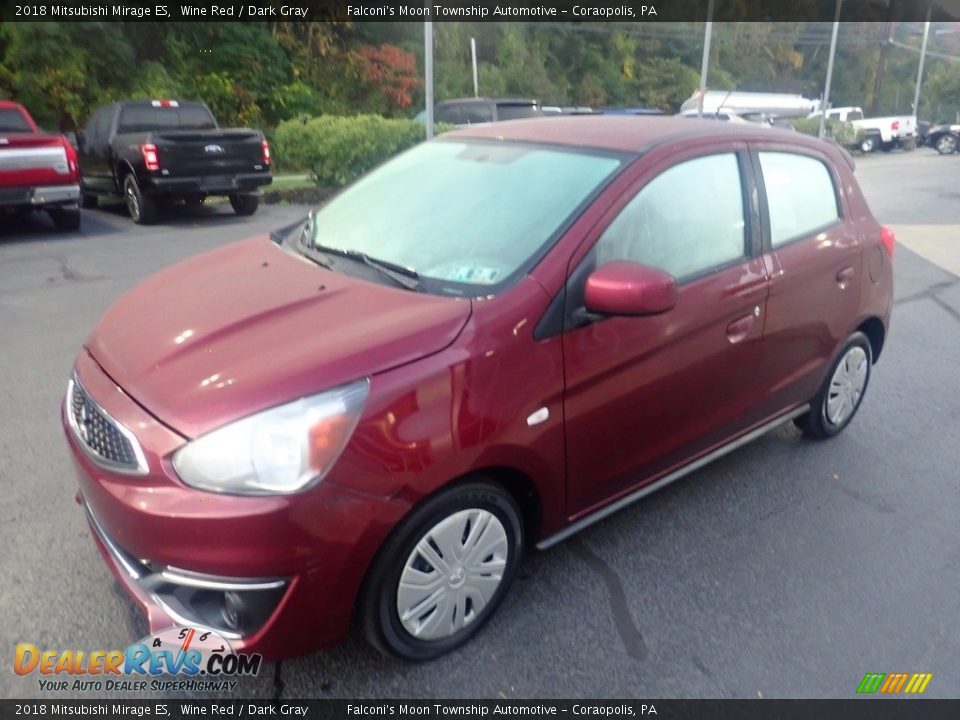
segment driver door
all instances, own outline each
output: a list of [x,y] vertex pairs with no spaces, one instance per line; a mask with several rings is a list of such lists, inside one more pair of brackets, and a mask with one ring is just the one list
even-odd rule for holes
[[[758,369],[768,281],[760,254],[758,216],[750,160],[745,148],[733,147],[725,151],[690,153],[679,162],[675,154],[642,179],[614,205],[590,251],[574,263],[567,289],[568,328],[563,337],[565,372],[565,414],[569,516],[581,516],[671,470],[757,420],[755,413]],[[591,270],[613,260],[626,260],[659,268],[677,278],[677,303],[671,310],[651,316],[592,316],[583,309],[583,285]]]

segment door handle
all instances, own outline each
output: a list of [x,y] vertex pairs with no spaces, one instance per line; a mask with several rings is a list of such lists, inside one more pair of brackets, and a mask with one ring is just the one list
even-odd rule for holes
[[854,279],[855,271],[851,265],[843,268],[836,273],[836,280],[842,290],[846,287],[848,283]]
[[752,328],[756,315],[751,314],[739,318],[731,322],[726,329],[727,337],[731,343],[737,343],[746,338]]

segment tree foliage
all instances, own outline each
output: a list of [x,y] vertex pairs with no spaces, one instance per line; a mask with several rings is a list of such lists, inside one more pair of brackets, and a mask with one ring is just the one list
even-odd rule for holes
[[[257,124],[271,129],[288,118],[374,113],[394,118],[410,117],[423,107],[423,23],[329,23],[282,22],[198,23],[7,23],[0,27],[0,95],[22,100],[44,126],[71,129],[83,123],[96,104],[128,97],[177,97],[205,100],[225,124]],[[435,96],[438,100],[474,94],[469,41],[476,40],[480,95],[533,97],[552,105],[645,106],[673,110],[698,87],[703,35],[701,23],[444,23],[435,23]],[[718,22],[714,26],[708,86],[712,88],[801,93],[813,99],[822,95],[832,26],[828,23]],[[833,105],[875,106],[881,114],[910,112],[917,70],[920,23],[846,23],[841,26],[831,93]],[[929,56],[920,114],[932,120],[955,119],[960,109],[960,63],[938,58],[937,54],[960,56],[960,33],[934,33],[936,54]],[[736,1],[724,3],[728,17],[738,17]]]

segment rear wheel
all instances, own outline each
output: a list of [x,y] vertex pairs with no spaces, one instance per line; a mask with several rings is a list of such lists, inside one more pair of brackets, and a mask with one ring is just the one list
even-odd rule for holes
[[951,154],[957,151],[958,145],[958,137],[950,133],[947,133],[940,136],[935,143],[935,147],[940,154]]
[[510,495],[497,485],[485,482],[472,482],[453,487],[429,499],[402,521],[385,544],[370,570],[361,596],[359,614],[362,631],[370,643],[383,653],[413,660],[428,660],[446,653],[466,642],[487,622],[508,590],[515,576],[522,552],[523,534],[520,512]]
[[867,135],[862,140],[860,144],[860,150],[864,153],[871,153],[878,147],[878,139],[876,135]]
[[126,206],[131,219],[138,224],[150,224],[156,219],[157,205],[154,199],[142,193],[134,176],[131,172],[125,178],[123,184],[123,193]]
[[810,410],[796,420],[796,424],[807,435],[814,438],[827,438],[835,436],[847,426],[858,410],[869,381],[872,362],[872,350],[868,338],[860,331],[850,336],[848,342],[832,366],[824,384],[811,402]]
[[74,231],[79,229],[81,224],[81,214],[79,208],[54,208],[47,211],[56,228],[62,231]]
[[244,216],[253,215],[257,210],[259,202],[259,197],[255,195],[242,195],[234,194],[229,196],[230,203],[237,215]]

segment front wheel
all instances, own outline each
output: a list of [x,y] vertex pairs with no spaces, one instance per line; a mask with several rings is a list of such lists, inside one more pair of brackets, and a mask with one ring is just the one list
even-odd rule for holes
[[156,219],[157,209],[157,204],[154,199],[142,193],[134,176],[131,172],[125,178],[123,184],[123,193],[126,206],[131,219],[137,224],[150,224]]
[[861,332],[855,332],[849,339],[842,352],[832,365],[826,381],[811,403],[809,411],[795,420],[798,427],[809,437],[821,439],[835,436],[847,426],[858,410],[869,381],[872,362],[872,349],[868,338]]
[[244,216],[253,215],[257,210],[259,202],[258,196],[254,195],[238,195],[234,194],[229,197],[230,202],[233,209],[237,215]]
[[952,134],[948,133],[943,135],[942,135],[936,140],[935,147],[938,152],[943,155],[951,154],[957,151],[958,147],[958,137]]
[[450,488],[427,500],[400,523],[383,547],[370,570],[362,592],[359,611],[360,625],[367,640],[382,653],[412,660],[423,661],[443,655],[466,642],[487,622],[513,582],[520,561],[523,544],[523,532],[520,512],[510,495],[499,486],[488,482],[472,482]]

